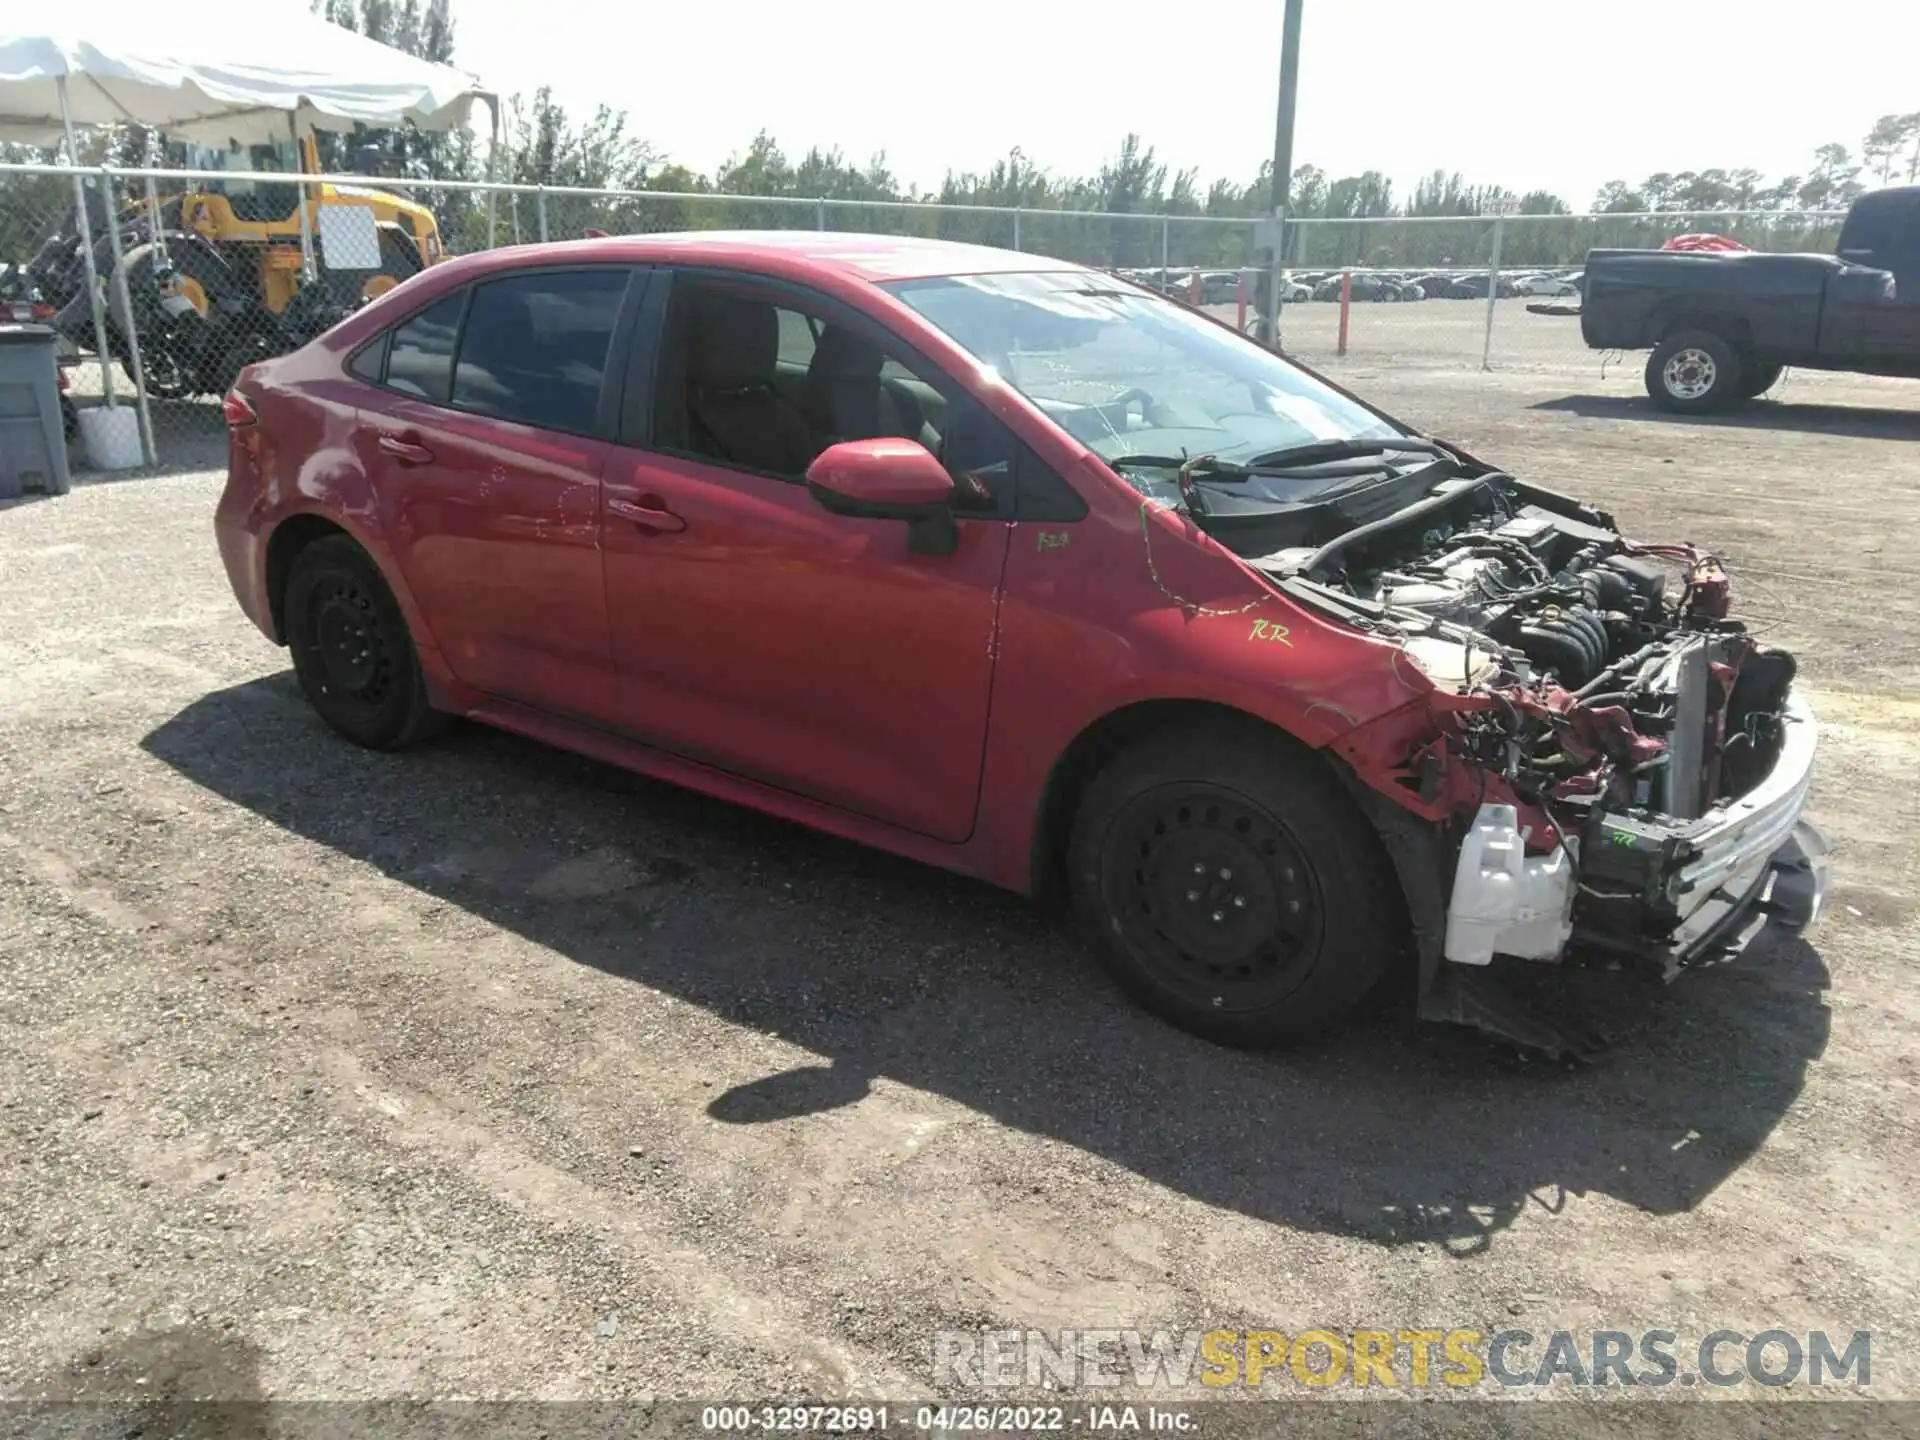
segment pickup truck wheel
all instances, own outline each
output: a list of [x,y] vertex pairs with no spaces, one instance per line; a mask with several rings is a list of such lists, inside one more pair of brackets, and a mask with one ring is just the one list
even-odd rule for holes
[[1685,331],[1666,338],[1654,351],[1647,364],[1645,380],[1649,394],[1660,408],[1679,413],[1703,413],[1720,409],[1743,397],[1745,367],[1738,351],[1727,340],[1711,331]]
[[1741,388],[1741,397],[1750,399],[1760,396],[1773,387],[1783,372],[1784,366],[1777,364],[1761,365],[1757,366],[1750,364]]
[[1268,738],[1234,728],[1209,728],[1198,735],[1182,728],[1150,736],[1115,759],[1094,779],[1079,809],[1069,845],[1069,871],[1076,911],[1097,938],[1106,967],[1125,991],[1171,1023],[1215,1041],[1236,1045],[1271,1045],[1324,1029],[1360,1001],[1405,942],[1407,931],[1398,886],[1375,834],[1334,778],[1309,758],[1294,756]]

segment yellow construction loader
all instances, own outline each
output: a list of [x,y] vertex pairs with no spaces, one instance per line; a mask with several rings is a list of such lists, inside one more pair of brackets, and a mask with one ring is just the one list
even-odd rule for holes
[[[115,197],[133,321],[138,327],[148,391],[158,399],[224,393],[244,364],[297,347],[357,307],[446,256],[435,217],[428,207],[379,190],[327,183],[301,183],[300,175],[320,173],[314,141],[289,137],[276,143],[219,150],[197,145],[171,147],[170,168],[233,172],[233,178],[195,181],[174,195],[128,193]],[[77,344],[91,349],[94,337],[78,238],[54,237],[27,268],[43,296],[62,308],[54,323]],[[93,216],[96,270],[104,282],[115,266],[103,212]],[[127,360],[124,319],[115,309],[109,338],[118,359]],[[370,211],[372,233],[338,221],[338,211]],[[351,229],[369,243],[353,247],[328,242]],[[261,174],[285,174],[286,181],[260,179]]]

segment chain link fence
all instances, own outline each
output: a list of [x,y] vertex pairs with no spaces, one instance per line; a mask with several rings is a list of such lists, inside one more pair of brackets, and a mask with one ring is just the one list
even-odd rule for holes
[[[102,168],[82,171],[108,360],[101,365],[70,169],[59,166],[0,164],[0,319],[53,322],[62,334],[63,367],[75,406],[143,402],[148,459],[170,466],[220,464],[225,440],[219,401],[242,364],[296,347],[357,305],[445,255],[605,234],[794,229],[915,236],[1007,248],[1111,270],[1202,305],[1224,321],[1250,327],[1262,254],[1252,219],[755,196],[606,191],[336,176]],[[1590,248],[1655,248],[1676,234],[1712,230],[1762,250],[1832,251],[1841,215],[1719,212],[1692,214],[1302,220],[1287,225],[1283,347],[1316,365],[1355,361],[1431,367],[1574,368],[1590,363],[1575,320],[1527,312],[1539,300],[1577,301],[1577,272]]]

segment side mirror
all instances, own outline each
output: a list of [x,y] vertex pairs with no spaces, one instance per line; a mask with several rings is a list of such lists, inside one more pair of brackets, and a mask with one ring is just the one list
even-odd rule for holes
[[958,549],[958,529],[952,510],[955,486],[942,464],[918,442],[891,437],[841,442],[827,448],[810,464],[805,477],[813,499],[830,513],[856,518],[902,520],[908,525],[909,548],[913,553],[951,555]]

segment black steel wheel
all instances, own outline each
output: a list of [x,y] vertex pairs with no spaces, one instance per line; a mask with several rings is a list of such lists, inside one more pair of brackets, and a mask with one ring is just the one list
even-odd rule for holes
[[428,706],[425,684],[405,619],[374,562],[347,536],[330,536],[311,543],[296,556],[288,582],[284,612],[287,640],[302,689],[315,709],[332,728],[354,743],[377,749],[397,749],[424,737],[442,718]]
[[1099,936],[1107,965],[1121,985],[1150,1008],[1184,1028],[1234,1045],[1273,1043],[1324,1028],[1360,1000],[1407,938],[1403,902],[1377,836],[1321,762],[1296,753],[1285,736],[1235,727],[1197,737],[1174,733],[1151,738],[1118,757],[1090,786],[1073,829],[1069,863],[1077,908]]

